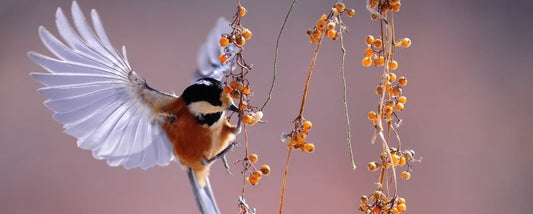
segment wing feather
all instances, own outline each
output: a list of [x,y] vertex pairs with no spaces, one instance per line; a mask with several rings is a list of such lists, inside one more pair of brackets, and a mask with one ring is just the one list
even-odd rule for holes
[[214,28],[210,32],[207,37],[206,41],[200,48],[198,53],[197,60],[198,68],[193,77],[193,82],[200,78],[208,77],[216,79],[221,80],[223,76],[229,73],[234,66],[230,63],[220,63],[218,58],[220,54],[224,53],[229,55],[228,61],[231,62],[234,56],[238,49],[235,45],[231,44],[224,48],[220,47],[219,40],[222,34],[228,34],[232,32],[232,29],[229,22],[223,18],[219,18]]
[[111,166],[123,166],[128,169],[139,167],[146,169],[155,165],[165,166],[175,159],[172,147],[161,125],[164,118],[160,109],[154,109],[177,100],[175,96],[162,93],[150,88],[141,77],[132,70],[126,57],[126,50],[123,46],[123,58],[109,40],[96,10],[91,10],[92,29],[78,5],[74,0],[71,10],[74,28],[70,24],[62,10],[58,8],[56,12],[56,24],[59,33],[64,43],[53,35],[43,27],[39,27],[39,34],[43,43],[57,58],[52,58],[36,53],[29,52],[28,57],[49,73],[31,73],[31,77],[45,86],[37,91],[47,99],[44,104],[54,112],[54,119],[63,124],[66,133],[77,138],[77,143],[80,148],[91,150],[95,159],[107,159],[107,163]]

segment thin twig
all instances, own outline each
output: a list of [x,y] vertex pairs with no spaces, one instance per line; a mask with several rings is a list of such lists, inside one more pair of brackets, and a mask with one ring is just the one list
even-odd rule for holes
[[280,197],[279,214],[282,214],[283,203],[284,201],[285,191],[289,166],[291,154],[293,149],[291,148],[289,148],[288,154],[285,166],[284,177],[283,177],[281,193]]
[[345,76],[345,68],[344,70],[345,61],[346,49],[344,48],[343,41],[343,37],[342,30],[340,30],[339,33],[341,49],[342,53],[341,62],[341,74],[343,82],[343,98],[344,108],[346,120],[346,128],[347,140],[349,148],[350,155],[352,168],[353,169],[355,170],[357,168],[355,163],[351,139],[351,128],[348,110],[347,97],[347,86]]
[[310,82],[314,68],[322,42],[324,35],[325,34],[322,34],[319,39],[318,43],[316,47],[312,58],[311,63],[308,74],[304,90],[301,104],[300,111],[298,117],[298,118],[302,118],[304,113],[306,100],[308,92],[308,87],[309,89]]
[[279,33],[277,37],[275,48],[274,62],[273,75],[272,81],[268,96],[264,103],[260,109],[262,111],[263,111],[265,107],[271,99],[274,86],[275,86],[276,77],[278,70],[278,66],[277,62],[278,58],[279,42],[286,23],[292,10],[295,6],[296,0],[293,0],[293,1],[285,17],[283,22]]

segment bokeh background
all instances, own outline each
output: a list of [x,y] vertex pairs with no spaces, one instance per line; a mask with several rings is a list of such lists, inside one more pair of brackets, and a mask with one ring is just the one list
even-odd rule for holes
[[[511,1],[486,0],[412,1],[404,0],[403,8],[396,18],[397,37],[410,37],[413,41],[412,47],[398,50],[399,74],[408,76],[409,84],[404,91],[409,100],[401,116],[405,121],[399,131],[405,146],[414,150],[423,163],[415,164],[411,180],[399,182],[399,193],[408,199],[408,213],[531,213],[533,170],[530,154],[533,150],[532,108],[533,72],[531,1]],[[147,171],[108,167],[104,161],[94,160],[89,152],[77,148],[74,138],[62,133],[62,126],[51,118],[52,113],[41,103],[45,100],[35,91],[41,86],[28,77],[29,72],[44,71],[27,59],[26,52],[30,50],[48,54],[37,35],[37,26],[42,25],[57,35],[54,23],[54,12],[60,6],[69,14],[71,2],[55,0],[0,0],[0,214],[51,213],[197,213],[185,172],[175,163],[165,168],[156,167]],[[360,64],[366,34],[378,34],[378,23],[370,20],[363,1],[346,1],[347,6],[356,8],[358,16],[344,20],[351,30],[345,35],[347,80],[354,149],[359,169],[351,171],[345,137],[339,43],[327,40],[322,47],[311,85],[305,117],[315,123],[309,139],[318,147],[313,154],[295,152],[291,161],[284,213],[357,213],[359,196],[373,192],[378,173],[366,171],[366,163],[378,158],[379,146],[369,144],[373,129],[365,114],[379,102],[373,91],[378,80],[378,69],[364,69]],[[180,93],[190,81],[190,73],[194,70],[198,48],[219,16],[231,18],[236,9],[235,1],[206,1],[79,0],[81,7],[87,14],[92,7],[97,9],[114,44],[127,46],[130,63],[154,87],[163,91]],[[306,75],[313,49],[304,32],[336,1],[303,1],[298,2],[288,22],[280,43],[279,74],[273,97],[265,112],[266,123],[249,128],[250,150],[260,155],[259,164],[270,164],[273,172],[256,187],[246,186],[246,200],[261,213],[277,213],[281,181],[287,149],[280,141],[280,133],[291,128],[290,121],[297,115]],[[246,44],[245,59],[255,67],[249,77],[254,91],[253,104],[260,105],[266,97],[272,75],[274,44],[283,18],[291,2],[287,0],[242,0],[248,12],[242,23],[253,31],[253,38]],[[211,179],[221,210],[225,213],[237,213],[237,198],[241,190],[240,165],[232,165],[233,176],[226,174],[221,163],[214,163]],[[244,151],[242,145],[229,155],[230,163],[242,157]]]

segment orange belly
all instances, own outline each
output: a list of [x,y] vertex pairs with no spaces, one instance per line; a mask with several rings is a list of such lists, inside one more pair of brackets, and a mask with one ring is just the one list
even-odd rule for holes
[[192,169],[195,173],[201,185],[205,184],[203,179],[208,176],[209,170],[209,166],[202,165],[202,160],[210,159],[227,147],[229,143],[233,138],[233,131],[236,129],[226,119],[215,129],[198,124],[196,119],[189,111],[182,100],[180,98],[178,101],[170,105],[166,112],[167,114],[176,116],[175,120],[163,122],[163,128],[174,147],[174,151],[181,164]]

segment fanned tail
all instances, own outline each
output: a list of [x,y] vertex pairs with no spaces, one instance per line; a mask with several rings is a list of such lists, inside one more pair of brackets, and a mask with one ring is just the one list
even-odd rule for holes
[[220,211],[218,207],[214,196],[211,187],[209,180],[206,176],[205,181],[205,186],[203,187],[199,184],[194,171],[189,167],[187,171],[193,194],[197,206],[200,214],[220,214]]

